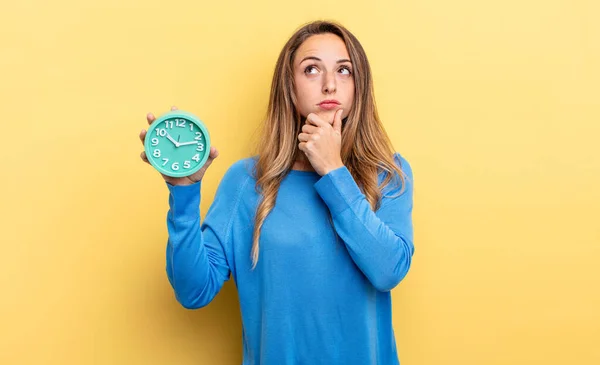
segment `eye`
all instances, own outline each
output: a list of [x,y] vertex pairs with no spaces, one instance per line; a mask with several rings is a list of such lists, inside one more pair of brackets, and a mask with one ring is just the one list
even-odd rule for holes
[[340,69],[340,71],[344,71],[346,72],[345,75],[349,75],[352,74],[351,69],[347,66],[342,66]]
[[313,70],[317,70],[315,65],[310,65],[306,67],[304,71],[305,74],[313,74],[315,73],[310,71]]

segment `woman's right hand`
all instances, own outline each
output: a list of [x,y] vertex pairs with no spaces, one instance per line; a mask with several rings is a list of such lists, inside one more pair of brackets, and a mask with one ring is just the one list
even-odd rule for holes
[[[198,171],[191,175],[184,177],[172,177],[165,175],[161,173],[164,180],[168,183],[172,185],[190,185],[200,181],[203,177],[207,169],[211,164],[214,159],[218,157],[218,150],[214,147],[211,146],[210,150],[209,157],[204,165]],[[144,129],[140,132],[139,137],[143,146],[144,144],[147,131]],[[149,125],[156,119],[152,113],[147,113],[147,121]],[[147,158],[145,151],[142,151],[141,156],[142,160],[147,163],[150,164]],[[174,106],[170,108],[173,111],[178,109]]]

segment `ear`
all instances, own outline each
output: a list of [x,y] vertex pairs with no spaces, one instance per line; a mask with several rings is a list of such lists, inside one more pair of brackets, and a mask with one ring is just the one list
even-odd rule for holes
[[341,134],[342,121],[341,119],[343,112],[343,110],[341,109],[337,111],[334,117],[333,126],[334,130],[340,133]]

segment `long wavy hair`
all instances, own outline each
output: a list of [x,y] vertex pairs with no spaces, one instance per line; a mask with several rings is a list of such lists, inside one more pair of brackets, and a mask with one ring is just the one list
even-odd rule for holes
[[[384,187],[391,182],[394,173],[401,178],[403,191],[405,184],[405,176],[394,160],[394,150],[379,118],[374,98],[373,81],[370,67],[365,51],[355,36],[340,24],[329,21],[314,21],[301,26],[290,38],[281,51],[274,70],[266,118],[263,124],[257,148],[257,161],[253,172],[256,179],[256,190],[261,196],[255,218],[251,256],[254,269],[258,261],[260,232],[266,218],[274,207],[279,187],[282,181],[292,168],[299,154],[297,136],[301,131],[303,119],[295,105],[297,100],[295,92],[293,61],[297,50],[305,40],[314,35],[329,33],[339,36],[344,42],[353,65],[355,87],[354,104],[350,113],[343,123],[341,143],[341,158],[374,211],[379,208]],[[387,172],[381,186],[377,183],[380,172]]]

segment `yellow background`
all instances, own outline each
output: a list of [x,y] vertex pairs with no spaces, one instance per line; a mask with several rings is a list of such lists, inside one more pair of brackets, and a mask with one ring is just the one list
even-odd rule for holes
[[235,287],[231,280],[210,306],[195,312],[184,309],[175,300],[165,274],[167,189],[157,173],[138,158],[143,147],[136,136],[145,125],[146,112],[165,113],[172,104],[197,114],[205,121],[221,154],[205,178],[201,208],[204,216],[226,167],[248,154],[256,138],[254,133],[265,112],[272,71],[280,48],[296,28],[310,19],[334,19],[347,26],[360,39],[372,63],[379,111],[396,148],[412,163],[415,176],[415,258],[410,274],[394,291],[394,323],[401,362],[405,365],[478,364],[600,364],[600,146],[600,5],[594,0],[461,0],[377,1],[367,6],[364,1],[326,2],[133,0],[4,2],[0,14],[0,48],[2,249],[1,280],[0,364],[241,364],[240,318]]

